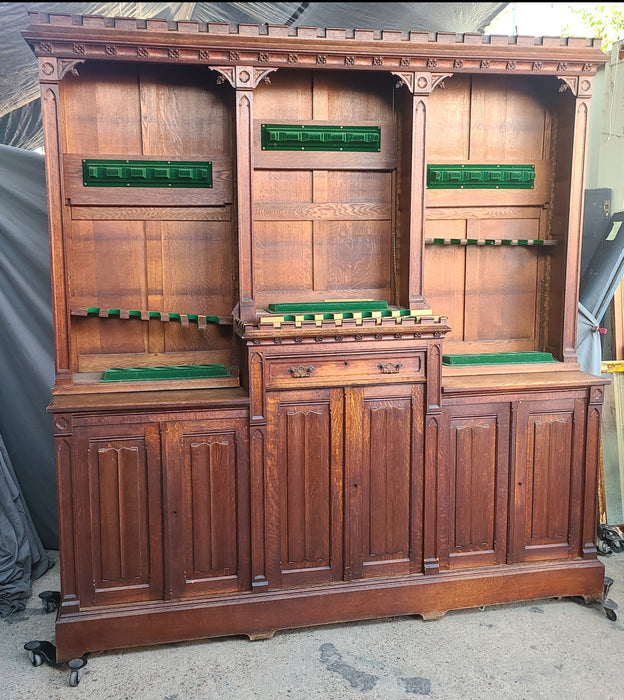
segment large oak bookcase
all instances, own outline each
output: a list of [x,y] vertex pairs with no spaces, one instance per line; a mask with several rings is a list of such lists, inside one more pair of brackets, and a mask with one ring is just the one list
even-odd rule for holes
[[52,399],[57,454],[62,596],[55,632],[60,661],[96,650],[238,634],[262,637],[284,628],[394,615],[440,616],[447,610],[547,597],[576,596],[601,600],[605,570],[596,557],[596,495],[603,379],[579,372],[575,347],[584,166],[592,77],[605,58],[595,40],[265,26],[35,14],[25,37],[39,60],[46,145],[57,376]]

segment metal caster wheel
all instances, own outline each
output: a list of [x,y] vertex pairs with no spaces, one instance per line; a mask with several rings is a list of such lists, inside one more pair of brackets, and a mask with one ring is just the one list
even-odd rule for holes
[[43,658],[41,655],[34,652],[29,652],[29,657],[33,666],[36,667],[40,666],[43,662]]
[[[49,642],[36,640],[28,642],[24,645],[24,649],[29,653],[29,657],[33,666],[40,666],[45,661],[56,668],[65,665],[63,662],[58,662],[56,656],[56,646]],[[66,664],[70,671],[69,684],[72,687],[76,687],[79,683],[84,667],[87,663],[87,657],[86,653],[83,657],[71,659]]]
[[79,671],[71,671],[69,681],[69,686],[72,687],[77,687],[79,683],[80,679],[80,675],[81,675]]
[[39,594],[39,598],[41,599],[46,612],[46,613],[50,613],[56,611],[60,605],[60,592],[56,591],[45,591]]
[[79,684],[82,673],[87,661],[85,657],[80,658],[72,659],[67,664],[70,670],[70,674],[69,683],[70,687],[75,687]]
[[616,621],[617,619],[617,615],[615,611],[607,608],[605,608],[605,613],[608,619],[612,621]]

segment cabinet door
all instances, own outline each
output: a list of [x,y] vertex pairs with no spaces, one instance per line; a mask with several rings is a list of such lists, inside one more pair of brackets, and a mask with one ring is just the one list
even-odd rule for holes
[[448,481],[449,506],[448,511],[448,567],[484,566],[505,563],[506,553],[508,482],[509,424],[509,403],[499,403],[452,406],[445,410],[446,418],[449,422]]
[[511,543],[512,547],[511,560],[519,561],[575,557],[580,554],[580,529],[582,502],[582,483],[585,405],[583,398],[563,398],[558,400],[519,402],[516,421],[513,517]]
[[162,424],[164,452],[166,457],[165,473],[166,580],[167,597],[190,597],[250,589],[249,546],[249,490],[247,424],[243,419],[209,419]]
[[343,555],[343,395],[342,389],[271,392],[267,398],[267,420],[269,443],[266,490],[266,528],[267,572],[270,586],[289,585],[304,585],[342,579]]
[[352,578],[407,574],[422,570],[423,457],[422,436],[423,384],[346,389],[346,404],[345,449],[347,478],[345,490],[348,496],[346,519],[346,540],[349,551],[345,575]]
[[74,529],[77,549],[76,560],[79,593],[82,606],[144,601],[163,598],[162,537],[162,500],[160,446],[158,425],[111,425],[76,429],[73,450]]

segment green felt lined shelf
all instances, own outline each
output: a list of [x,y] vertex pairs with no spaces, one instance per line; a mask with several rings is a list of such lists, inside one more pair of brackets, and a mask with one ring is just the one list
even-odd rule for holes
[[277,303],[268,305],[266,310],[270,313],[286,314],[317,313],[326,313],[331,312],[335,313],[354,312],[377,311],[389,310],[387,301],[360,301],[356,302],[344,301],[337,301],[335,302],[303,303]]
[[222,364],[208,364],[206,365],[190,365],[126,368],[113,368],[105,370],[100,379],[101,382],[149,381],[206,378],[230,377],[230,370]]
[[551,353],[533,351],[525,352],[482,353],[474,354],[451,354],[442,356],[442,365],[455,366],[505,364],[516,364],[543,363],[545,362],[552,363],[556,362]]

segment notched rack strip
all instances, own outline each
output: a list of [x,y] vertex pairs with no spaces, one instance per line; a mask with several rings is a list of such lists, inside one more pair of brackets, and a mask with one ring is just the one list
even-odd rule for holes
[[173,312],[148,311],[140,310],[127,310],[111,308],[89,307],[74,307],[70,312],[72,316],[97,316],[101,318],[117,318],[124,319],[137,318],[144,321],[154,319],[163,322],[178,321],[182,327],[188,327],[191,322],[197,323],[199,329],[205,329],[208,323],[220,325],[233,325],[232,317],[221,317],[212,315],[192,314],[185,314]]

